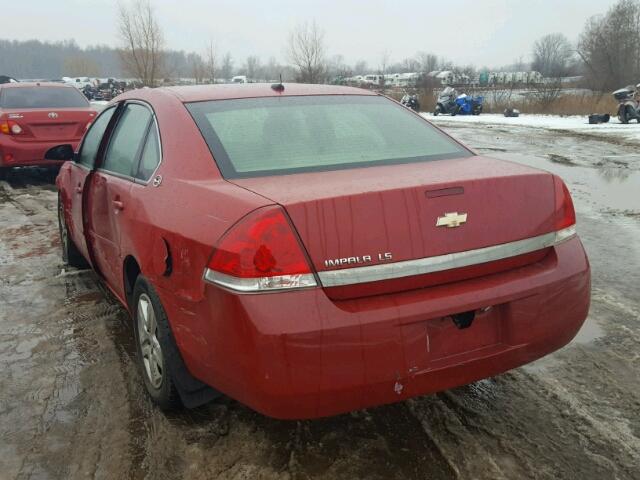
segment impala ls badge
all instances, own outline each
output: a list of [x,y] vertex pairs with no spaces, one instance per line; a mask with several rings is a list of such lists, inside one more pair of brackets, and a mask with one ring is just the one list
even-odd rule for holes
[[391,252],[381,252],[383,253],[378,253],[376,259],[371,255],[367,255],[348,257],[332,259],[328,259],[324,261],[325,267],[339,267],[349,265],[354,265],[370,263],[375,261],[382,262],[390,261],[394,258]]
[[49,112],[48,115],[49,118],[53,119],[58,118],[58,113],[54,112]]
[[436,227],[441,227],[454,228],[458,227],[463,224],[467,222],[467,213],[450,212],[452,213],[446,213],[442,216],[437,218]]

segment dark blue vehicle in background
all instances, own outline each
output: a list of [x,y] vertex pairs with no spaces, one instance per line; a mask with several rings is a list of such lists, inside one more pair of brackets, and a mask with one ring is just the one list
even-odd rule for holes
[[451,87],[447,87],[439,94],[434,113],[435,117],[440,114],[449,114],[453,116],[458,114],[465,115],[478,115],[482,113],[484,97],[482,96],[472,96],[465,94],[458,95],[457,91]]

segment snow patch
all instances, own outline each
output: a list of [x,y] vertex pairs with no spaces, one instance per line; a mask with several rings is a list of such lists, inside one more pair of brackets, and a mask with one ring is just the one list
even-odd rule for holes
[[479,116],[434,116],[429,113],[421,113],[422,116],[435,124],[444,126],[456,124],[493,125],[511,127],[541,128],[549,130],[557,130],[591,135],[608,138],[619,141],[627,141],[640,143],[640,125],[634,122],[629,124],[621,124],[616,117],[612,117],[609,123],[590,125],[587,116],[567,116],[522,114],[518,117],[505,117],[500,114],[483,114]]

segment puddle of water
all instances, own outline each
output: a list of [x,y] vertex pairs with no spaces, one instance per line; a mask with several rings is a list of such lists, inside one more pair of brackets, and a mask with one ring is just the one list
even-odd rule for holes
[[[590,315],[586,320],[574,339],[564,348],[569,348],[575,344],[585,345],[593,343],[596,340],[606,336],[603,330]],[[551,368],[556,366],[561,363],[558,356],[552,353],[535,361],[520,367],[531,373],[539,374],[544,372]]]
[[512,161],[548,171],[557,174],[567,182],[572,190],[578,189],[589,196],[591,200],[596,202],[606,209],[625,211],[640,211],[640,172],[627,169],[599,169],[580,166],[555,163],[546,158],[514,153],[494,153],[492,157]]
[[583,344],[591,343],[596,339],[604,336],[604,333],[602,329],[591,316],[589,316],[572,342]]

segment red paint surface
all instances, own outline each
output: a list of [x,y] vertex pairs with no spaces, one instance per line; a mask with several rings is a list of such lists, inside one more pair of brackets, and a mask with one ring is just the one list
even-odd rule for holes
[[[553,248],[490,265],[366,285],[325,290],[321,288],[266,294],[237,294],[203,282],[202,273],[217,242],[230,227],[254,209],[280,203],[292,219],[316,270],[325,269],[323,259],[391,251],[396,261],[466,250],[535,236],[554,230],[555,200],[553,176],[518,164],[479,157],[414,164],[225,181],[182,101],[276,95],[268,86],[136,90],[116,99],[136,98],[149,102],[156,113],[162,141],[161,186],[142,185],[95,172],[90,174],[68,161],[57,179],[72,237],[97,268],[111,289],[125,303],[123,263],[132,256],[159,292],[185,363],[194,376],[266,415],[282,418],[313,418],[386,403],[445,389],[501,373],[545,355],[570,342],[588,314],[590,291],[589,264],[577,237]],[[284,94],[371,94],[360,90],[287,84]],[[450,211],[468,212],[468,223],[457,229],[435,228],[436,217]],[[465,330],[454,327],[450,314],[489,308]],[[153,247],[166,241],[172,258],[172,274],[163,276],[164,250]],[[463,187],[464,193],[429,197],[424,192]],[[118,195],[125,208],[116,211],[113,202]]]

